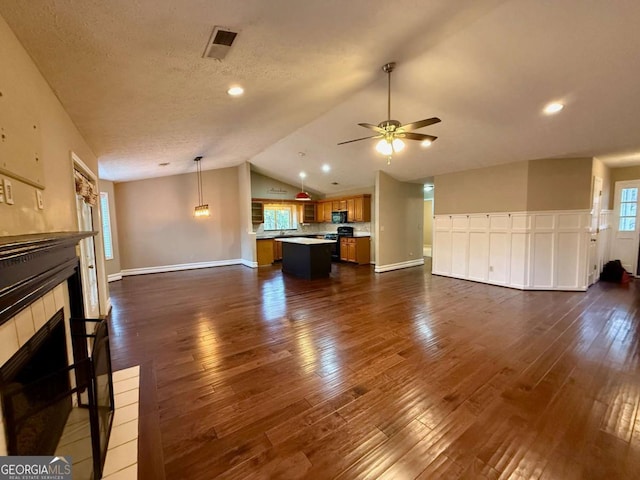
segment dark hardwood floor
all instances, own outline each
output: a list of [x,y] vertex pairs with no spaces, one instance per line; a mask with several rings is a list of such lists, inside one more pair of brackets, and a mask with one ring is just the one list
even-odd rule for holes
[[309,281],[283,276],[278,267],[251,269],[239,266],[130,277],[110,285],[112,303],[111,336],[114,369],[141,364],[139,479],[241,479],[302,478],[477,479],[512,478],[535,479],[640,479],[640,302],[638,280],[627,287],[601,283],[584,292],[526,292],[429,275],[430,265],[374,275],[373,268],[334,264],[332,278]]

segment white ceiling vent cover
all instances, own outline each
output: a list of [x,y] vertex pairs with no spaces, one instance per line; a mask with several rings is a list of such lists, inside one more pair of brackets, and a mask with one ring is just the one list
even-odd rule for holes
[[211,58],[221,60],[225,58],[233,44],[239,31],[239,30],[226,27],[215,26],[211,35],[205,51],[202,58]]

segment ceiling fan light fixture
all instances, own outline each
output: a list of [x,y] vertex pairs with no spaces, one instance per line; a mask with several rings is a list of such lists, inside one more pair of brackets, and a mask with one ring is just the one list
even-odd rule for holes
[[427,139],[428,140],[424,140],[421,142],[421,146],[424,148],[427,148],[431,146],[432,145],[432,141]]
[[392,155],[394,152],[397,153],[403,150],[405,146],[404,142],[400,138],[396,138],[391,141],[386,139],[382,139],[377,143],[375,148],[379,153],[383,155],[388,156]]

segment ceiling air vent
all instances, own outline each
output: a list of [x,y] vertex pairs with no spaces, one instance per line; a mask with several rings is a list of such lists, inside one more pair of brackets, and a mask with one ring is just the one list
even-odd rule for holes
[[205,51],[202,58],[211,58],[221,60],[225,58],[234,42],[238,33],[238,31],[225,27],[215,26],[211,35]]

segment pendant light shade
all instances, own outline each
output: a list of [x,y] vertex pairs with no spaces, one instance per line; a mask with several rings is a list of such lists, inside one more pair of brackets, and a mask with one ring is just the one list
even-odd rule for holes
[[300,201],[310,201],[311,199],[310,195],[306,192],[304,190],[304,178],[306,177],[306,173],[302,172],[300,173],[301,183],[301,191],[296,195],[295,200]]
[[199,163],[203,157],[199,156],[194,159],[196,163],[197,169],[196,171],[197,175],[198,201],[198,205],[194,208],[194,217],[206,217],[210,216],[208,204],[204,204],[203,197],[201,164]]

